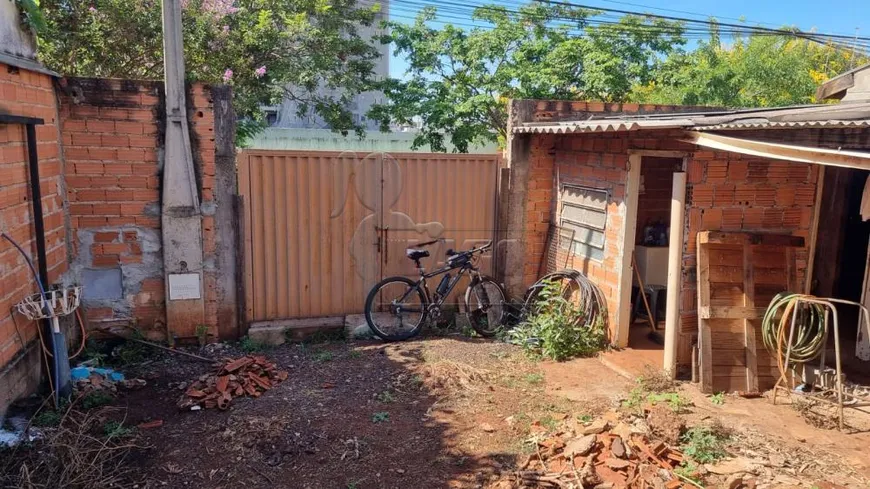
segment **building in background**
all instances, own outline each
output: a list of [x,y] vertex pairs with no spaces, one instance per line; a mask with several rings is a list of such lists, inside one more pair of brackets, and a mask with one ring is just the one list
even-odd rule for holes
[[[329,129],[328,124],[315,114],[311,113],[299,116],[299,104],[295,101],[286,99],[278,106],[266,108],[266,114],[269,125],[276,128],[311,129]],[[372,25],[367,27],[361,27],[360,34],[362,38],[374,41],[378,47],[381,55],[374,68],[374,76],[381,78],[389,77],[389,64],[390,50],[389,45],[382,44],[377,41],[377,37],[383,34],[382,23],[389,20],[389,0],[360,0],[360,7],[370,6],[376,3],[380,3],[381,9]],[[377,122],[366,120],[365,115],[373,105],[382,101],[383,94],[379,92],[366,92],[357,96],[352,102],[350,107],[355,122],[362,123],[369,131],[377,131],[379,127]],[[339,94],[337,90],[322,89],[322,94]]]

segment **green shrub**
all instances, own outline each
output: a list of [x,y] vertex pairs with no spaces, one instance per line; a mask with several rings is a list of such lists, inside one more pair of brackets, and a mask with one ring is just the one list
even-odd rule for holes
[[681,438],[681,447],[684,454],[692,460],[700,464],[714,463],[728,455],[725,449],[725,443],[728,437],[720,432],[709,427],[697,426],[686,431]]
[[583,324],[584,312],[563,297],[560,282],[547,282],[541,290],[535,305],[535,312],[527,319],[509,332],[509,338],[512,343],[522,346],[528,353],[559,361],[581,356],[590,356],[604,348],[606,344],[606,333],[602,322],[589,327]]
[[81,406],[85,409],[91,409],[109,404],[113,401],[112,395],[104,391],[94,391],[84,396],[81,400]]
[[117,439],[131,437],[134,433],[134,428],[125,426],[122,422],[114,421],[107,421],[103,428],[105,436],[109,439]]

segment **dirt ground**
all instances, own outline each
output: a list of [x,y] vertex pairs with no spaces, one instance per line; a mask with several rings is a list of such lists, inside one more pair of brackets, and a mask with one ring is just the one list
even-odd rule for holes
[[[235,398],[228,410],[179,411],[176,403],[188,384],[212,369],[212,365],[166,354],[130,369],[127,375],[149,379],[147,387],[119,394],[114,407],[125,407],[124,424],[132,426],[159,420],[161,427],[137,429],[137,445],[149,447],[133,453],[130,461],[141,482],[136,487],[231,488],[466,488],[491,487],[518,467],[536,447],[528,442],[531,435],[554,431],[564,422],[592,419],[620,405],[638,385],[591,358],[560,363],[531,361],[515,346],[457,335],[426,337],[404,343],[342,342],[285,345],[258,352],[289,372],[289,378],[258,398]],[[677,388],[691,405],[685,416],[688,425],[716,421],[735,430],[740,456],[787,460],[774,470],[784,474],[773,487],[870,487],[869,433],[843,434],[810,426],[791,408],[761,399],[749,400],[728,396],[722,404],[715,404],[689,385]],[[211,345],[197,353],[218,359],[243,355],[235,346]],[[841,484],[837,486],[815,485],[817,480]]]
[[[614,392],[590,392],[581,408],[564,397],[547,394],[541,365],[527,359],[517,348],[504,344],[456,336],[426,338],[418,341],[390,344],[370,342],[287,345],[261,352],[290,373],[289,379],[257,399],[235,399],[228,411],[178,412],[179,383],[191,381],[210,369],[209,365],[169,357],[145,366],[141,374],[156,378],[145,388],[124,397],[129,425],[163,419],[162,427],[140,431],[141,442],[154,448],[139,453],[135,461],[143,469],[149,486],[197,487],[397,488],[420,487],[481,487],[515,464],[533,424],[551,426],[571,413],[594,415],[612,405]],[[591,360],[589,374],[597,378],[607,375],[606,368]],[[218,350],[214,356],[234,355],[238,352]]]

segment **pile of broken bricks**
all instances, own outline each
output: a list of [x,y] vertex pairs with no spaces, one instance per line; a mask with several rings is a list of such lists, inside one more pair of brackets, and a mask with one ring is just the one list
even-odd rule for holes
[[566,429],[537,442],[536,452],[529,457],[511,477],[514,487],[601,488],[654,488],[673,489],[693,486],[685,483],[673,470],[683,461],[683,455],[663,442],[649,439],[646,435],[632,431],[622,422],[611,428],[610,421],[599,419],[586,426],[579,426],[574,430]]
[[200,376],[198,380],[188,386],[178,402],[178,408],[192,410],[217,408],[226,410],[233,398],[246,396],[257,397],[279,383],[287,379],[289,372],[278,369],[275,363],[268,361],[265,357],[249,355],[235,359],[230,358],[217,365],[214,372]]

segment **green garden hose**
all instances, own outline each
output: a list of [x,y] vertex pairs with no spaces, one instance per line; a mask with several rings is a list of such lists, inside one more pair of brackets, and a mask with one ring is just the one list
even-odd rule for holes
[[[798,306],[798,299],[805,298],[815,299],[814,296],[784,292],[776,295],[771,302],[762,320],[762,339],[767,350],[776,357],[780,371],[784,376],[789,366],[796,364],[808,362],[818,357],[821,352],[825,347],[828,331],[825,319],[825,307],[819,304],[809,303],[804,303]],[[799,307],[792,338],[789,343],[789,332],[795,307]],[[786,355],[789,351],[790,345],[789,365],[786,365]]]

